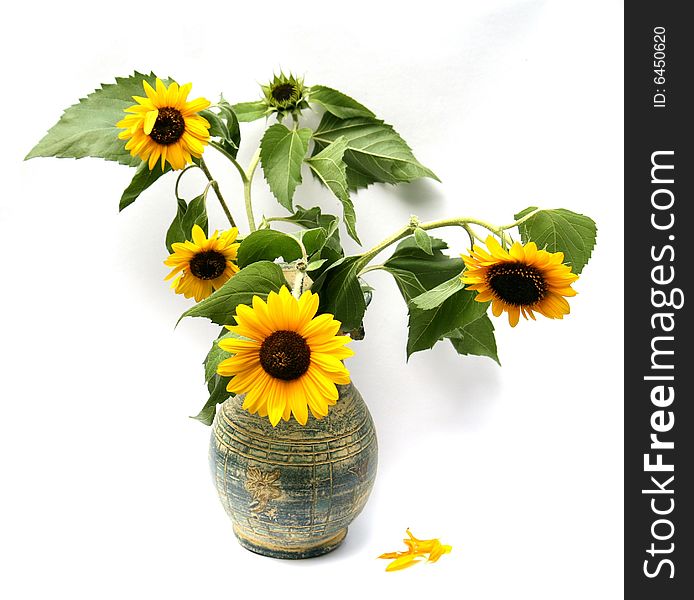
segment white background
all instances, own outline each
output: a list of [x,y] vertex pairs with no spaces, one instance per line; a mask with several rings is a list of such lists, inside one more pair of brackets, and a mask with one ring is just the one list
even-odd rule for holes
[[[1,289],[0,554],[0,596],[9,599],[233,598],[351,598],[384,594],[407,599],[451,594],[459,598],[608,599],[622,597],[622,8],[620,2],[351,2],[332,5],[326,2],[262,3],[90,2],[16,3],[4,11],[2,116]],[[98,160],[21,159],[69,105],[101,83],[139,68],[194,83],[193,94],[215,99],[220,91],[232,102],[256,99],[260,84],[281,67],[351,94],[393,125],[444,182],[422,181],[395,189],[376,186],[355,196],[362,240],[368,248],[405,223],[412,212],[424,219],[467,214],[501,223],[526,206],[562,207],[591,215],[599,224],[599,241],[592,260],[577,283],[570,316],[563,321],[523,322],[512,330],[504,319],[495,320],[502,367],[485,358],[460,358],[447,343],[405,361],[406,312],[392,279],[380,271],[367,276],[377,291],[366,318],[367,337],[347,364],[373,415],[380,440],[379,473],[373,495],[339,551],[309,561],[278,561],[254,555],[238,546],[212,485],[207,463],[209,429],[190,419],[206,400],[200,364],[217,329],[200,320],[174,321],[191,304],[165,285],[163,234],[175,211],[171,179],[162,180],[119,216],[116,204],[133,171]],[[399,548],[407,526],[419,537],[439,537],[455,549],[437,563],[390,574],[376,555]],[[243,224],[240,182],[224,161],[210,151],[205,155]],[[295,201],[337,211],[336,203],[306,175]],[[254,186],[257,214],[283,214],[260,176]],[[245,163],[262,133],[262,121],[243,126]],[[464,251],[464,234],[442,231],[455,253]],[[201,189],[203,181],[192,173],[183,188],[190,197]],[[222,213],[213,205],[212,223],[223,227]]]

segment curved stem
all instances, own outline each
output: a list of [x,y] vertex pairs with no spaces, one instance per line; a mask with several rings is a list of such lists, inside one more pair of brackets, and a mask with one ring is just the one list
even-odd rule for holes
[[247,172],[247,177],[249,181],[253,179],[254,174],[260,160],[260,148],[258,148],[252,158],[249,165]]
[[484,242],[483,238],[476,233],[468,223],[462,226],[467,232],[470,239],[471,249],[474,245],[476,240],[480,242]]
[[212,140],[208,143],[216,149],[228,159],[235,166],[239,173],[242,180],[245,185],[247,178],[246,173],[236,159],[228,152],[217,142]]
[[302,255],[302,259],[304,263],[308,263],[308,256],[307,251],[302,241],[300,236],[295,237],[295,238],[301,249]]
[[175,185],[175,195],[177,200],[183,200],[179,195],[179,184],[183,174],[191,169],[196,168],[201,168],[195,164],[191,164],[183,169],[179,174],[176,180]]
[[376,265],[372,265],[368,266],[361,270],[359,274],[360,276],[372,271],[380,270],[385,268],[386,267],[382,264],[378,264]]
[[203,192],[202,196],[206,204],[209,189],[214,185],[212,184],[217,183],[213,180],[208,182]]
[[510,236],[505,233],[505,229],[511,228],[514,224],[498,227],[484,220],[468,217],[454,217],[456,218],[444,219],[420,224],[420,227],[425,230],[451,226],[459,226],[465,228],[466,225],[476,225],[484,228],[496,235],[504,242],[510,241]]
[[363,263],[364,267],[378,254],[383,250],[394,243],[409,235],[413,232],[415,227],[409,224],[402,228],[366,252],[362,254],[361,260],[358,262]]
[[250,232],[254,232],[257,229],[253,213],[251,195],[251,187],[254,174],[260,159],[260,148],[258,148],[250,162],[248,169],[244,170],[237,160],[222,146],[217,142],[211,141],[208,143],[226,157],[236,168],[242,180],[244,189],[244,198],[249,227]]
[[203,159],[200,159],[200,167],[203,171],[208,179],[209,183],[213,188],[223,210],[229,222],[232,227],[236,227],[236,224],[226,203],[222,195],[217,182],[212,176]]
[[529,219],[545,209],[537,208],[529,213],[523,217],[507,225],[501,226],[498,228],[502,230],[510,229],[516,227]]
[[258,148],[252,158],[247,171],[244,175],[244,199],[250,232],[256,231],[256,225],[253,212],[251,193],[251,188],[254,175],[260,160],[260,148]]
[[454,226],[464,228],[470,236],[481,241],[485,241],[473,231],[470,225],[476,225],[484,228],[499,237],[504,244],[512,241],[506,230],[517,226],[533,216],[542,209],[536,210],[509,224],[500,226],[496,226],[486,221],[470,217],[456,217],[421,223],[414,218],[409,223],[381,242],[362,254],[359,263],[361,267],[359,275],[373,269],[367,266],[372,259],[387,247],[411,234],[417,226],[424,230],[429,230]]

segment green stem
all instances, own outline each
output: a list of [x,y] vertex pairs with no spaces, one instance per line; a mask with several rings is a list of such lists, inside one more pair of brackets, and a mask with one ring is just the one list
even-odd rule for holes
[[250,233],[257,229],[253,213],[251,194],[252,181],[260,159],[260,147],[253,156],[247,170],[244,170],[237,160],[222,146],[218,142],[210,141],[209,144],[226,157],[236,168],[242,180],[244,189],[244,198]]
[[213,179],[212,181],[208,182],[203,192],[202,196],[205,203],[206,203],[209,190],[213,185],[215,183]]
[[359,262],[361,266],[359,275],[374,269],[367,266],[372,259],[389,246],[412,234],[415,228],[419,227],[424,230],[430,230],[454,226],[463,228],[472,236],[483,242],[483,240],[471,229],[470,225],[476,225],[486,229],[500,238],[504,244],[512,240],[505,231],[517,226],[533,216],[542,209],[537,209],[524,217],[507,225],[496,226],[486,221],[470,217],[456,217],[421,223],[415,218],[411,219],[410,223],[397,231],[361,255]]
[[260,160],[260,148],[258,148],[251,160],[248,169],[245,174],[244,187],[244,199],[250,232],[256,231],[256,225],[253,212],[251,193],[251,188],[254,175]]
[[375,265],[371,265],[366,267],[360,271],[359,275],[362,275],[369,272],[383,269],[386,267],[382,264],[379,264]]
[[483,238],[477,234],[474,230],[470,225],[466,224],[462,227],[466,230],[470,239],[471,249],[474,245],[476,240],[482,242],[484,242]]
[[206,176],[210,184],[213,188],[223,210],[232,228],[237,226],[226,203],[222,195],[217,182],[212,176],[203,159],[200,159],[200,167]]
[[243,182],[245,183],[247,179],[246,174],[244,170],[235,158],[222,146],[217,142],[212,140],[208,143],[216,149],[228,159],[237,169]]
[[196,168],[201,168],[195,164],[191,164],[182,170],[179,174],[176,180],[175,185],[175,195],[178,201],[182,199],[179,194],[179,184],[183,174],[191,169]]
[[502,230],[510,229],[516,227],[529,219],[545,209],[537,208],[529,213],[523,217],[507,225],[501,226],[498,228]]
[[366,252],[362,254],[359,264],[363,264],[363,268],[379,253],[386,248],[412,233],[415,227],[412,225],[408,224]]

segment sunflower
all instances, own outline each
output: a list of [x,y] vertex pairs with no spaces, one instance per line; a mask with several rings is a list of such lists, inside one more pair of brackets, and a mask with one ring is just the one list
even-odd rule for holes
[[337,384],[349,384],[350,376],[342,360],[353,355],[353,351],[343,346],[350,341],[350,337],[336,335],[341,324],[329,314],[315,316],[319,303],[319,296],[306,290],[298,300],[283,286],[279,293],[270,292],[266,302],[257,296],[253,297],[252,306],[238,305],[236,313],[237,326],[228,326],[229,330],[245,339],[228,338],[219,341],[219,347],[235,355],[218,364],[217,374],[232,377],[227,387],[229,392],[245,395],[242,407],[250,412],[268,417],[274,427],[283,418],[286,422],[292,415],[302,425],[307,424],[309,408],[315,418],[320,419],[328,414],[328,407],[335,404],[338,398]]
[[194,297],[198,302],[211,294],[214,290],[218,289],[240,270],[236,262],[239,243],[234,243],[238,234],[237,228],[232,228],[220,234],[215,231],[208,239],[200,226],[196,224],[192,229],[192,241],[172,244],[173,253],[164,261],[165,265],[174,268],[165,280],[178,276],[171,284],[176,293],[182,294],[187,298]]
[[200,158],[209,139],[210,123],[198,113],[210,106],[210,102],[202,97],[187,102],[187,97],[192,87],[190,83],[180,86],[174,82],[167,86],[157,77],[155,90],[147,81],[143,81],[146,97],[132,96],[137,104],[125,109],[127,116],[117,123],[117,127],[125,129],[118,137],[129,140],[124,148],[134,156],[138,156],[144,161],[148,161],[149,170],[153,169],[160,158],[162,171],[167,160],[174,170],[182,169],[191,162],[191,156]]
[[534,311],[553,319],[561,319],[570,312],[570,306],[564,297],[576,296],[576,292],[571,288],[571,284],[578,279],[578,275],[572,273],[570,267],[563,264],[564,256],[562,252],[551,253],[545,250],[539,250],[533,241],[523,245],[516,241],[509,250],[504,249],[494,237],[490,236],[486,239],[487,251],[475,245],[470,256],[462,256],[466,269],[460,279],[468,285],[468,289],[476,290],[478,294],[475,299],[480,302],[492,301],[492,313],[498,317],[504,311],[508,312],[509,323],[513,328],[517,325],[520,315],[535,320]]

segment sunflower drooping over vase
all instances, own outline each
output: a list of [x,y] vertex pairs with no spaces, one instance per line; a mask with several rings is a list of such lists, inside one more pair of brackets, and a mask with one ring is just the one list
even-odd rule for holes
[[[342,241],[345,233],[361,246],[353,197],[372,185],[402,185],[421,178],[439,179],[415,155],[395,129],[353,98],[331,87],[306,84],[302,78],[281,73],[262,86],[257,99],[231,104],[221,96],[215,104],[202,97],[189,100],[193,85],[136,73],[100,87],[70,107],[26,157],[96,158],[114,161],[134,169],[132,180],[120,198],[121,211],[133,203],[151,186],[173,190],[172,221],[162,237],[166,248],[162,278],[192,304],[181,316],[205,318],[221,327],[203,363],[208,398],[195,419],[212,427],[209,457],[216,489],[241,544],[254,552],[287,559],[320,555],[339,546],[350,524],[366,503],[377,472],[377,443],[373,420],[349,373],[350,361],[359,360],[358,344],[365,338],[364,317],[370,302],[381,300],[368,283],[370,271],[388,272],[402,295],[408,318],[406,357],[444,342],[460,355],[485,356],[499,362],[492,318],[506,313],[511,328],[523,319],[562,319],[570,313],[569,301],[596,242],[596,226],[590,218],[566,209],[524,208],[500,225],[471,216],[455,216],[424,222],[413,216],[381,241],[351,255],[345,252]],[[425,555],[434,561],[451,549],[435,540],[419,540],[408,533],[407,551],[383,555],[394,559],[391,571],[408,566]],[[341,211],[340,216],[294,203],[306,170]],[[229,203],[204,159],[207,151],[221,154],[241,180]],[[242,123],[265,120],[262,133],[253,153],[248,165],[238,162]],[[280,207],[259,219],[252,197],[252,184],[259,170]],[[198,196],[188,199],[179,195],[180,181],[193,171],[205,176]],[[460,228],[468,234],[470,246],[453,249],[433,231]],[[207,202],[214,195],[228,222],[210,230]],[[319,112],[317,127],[305,114]],[[277,224],[294,229],[291,234],[276,229]],[[455,195],[455,182],[449,182],[446,191]],[[234,217],[245,212],[244,224]]]

